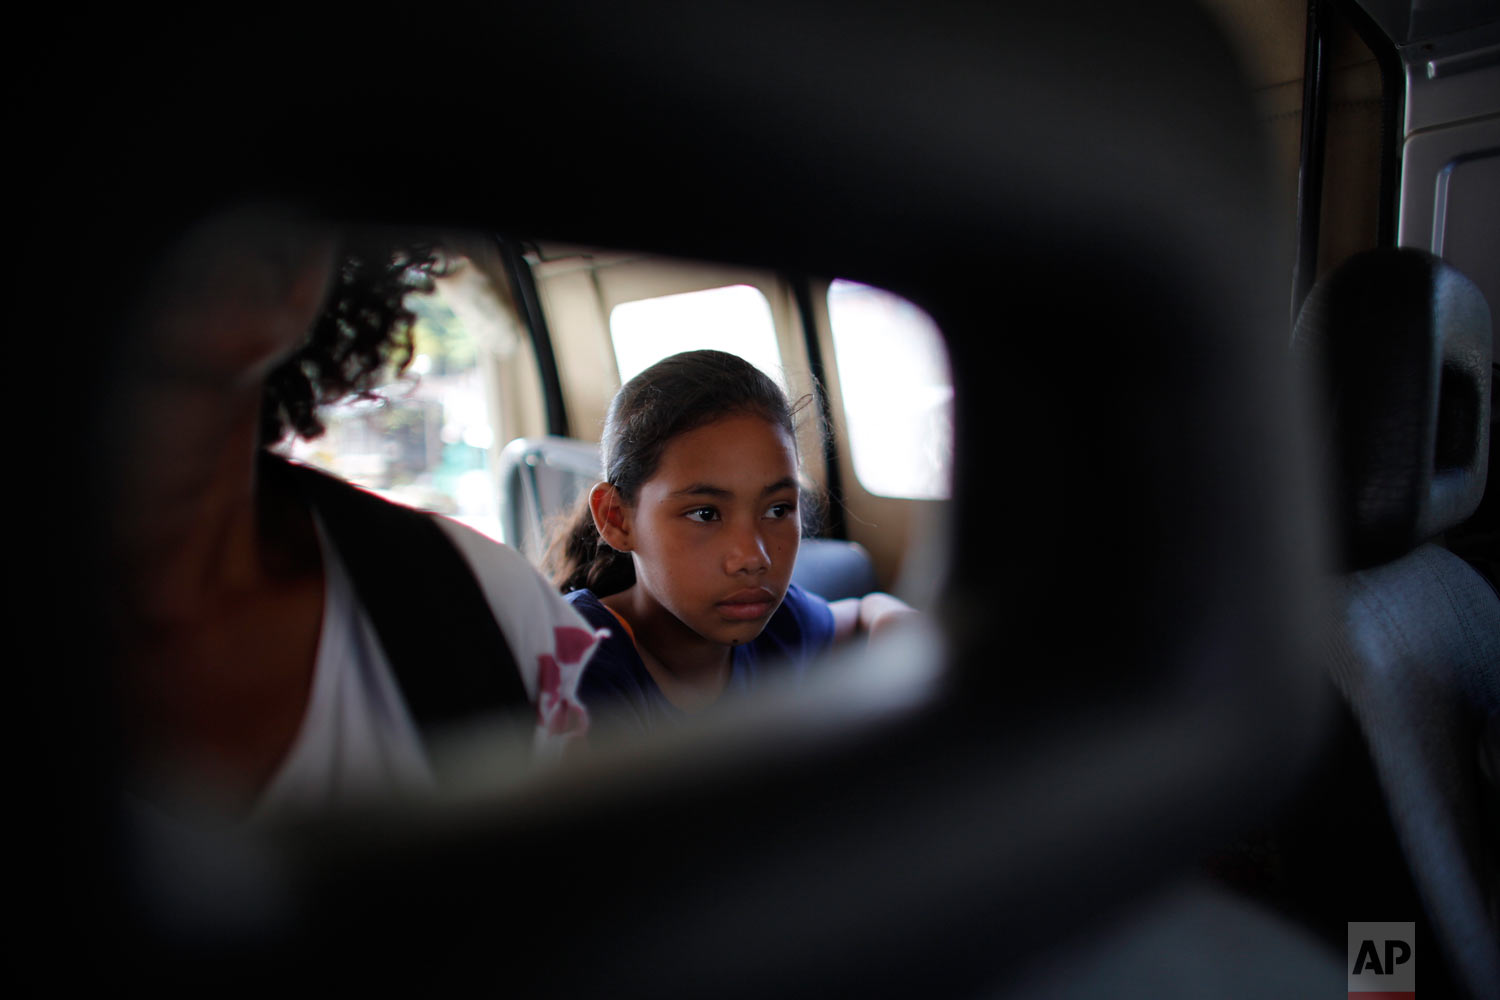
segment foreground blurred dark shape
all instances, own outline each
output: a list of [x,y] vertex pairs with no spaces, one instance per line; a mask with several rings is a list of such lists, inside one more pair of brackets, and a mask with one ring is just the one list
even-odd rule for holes
[[[85,404],[108,379],[123,309],[169,238],[206,210],[253,199],[283,200],[340,219],[449,226],[846,276],[896,290],[929,310],[949,339],[956,385],[956,466],[943,595],[931,630],[869,655],[799,702],[759,706],[731,731],[437,808],[339,820],[258,839],[235,833],[177,848],[134,826],[116,809],[109,684],[87,631],[98,527],[88,463],[55,455],[46,475],[65,485],[41,588],[49,654],[28,670],[46,706],[43,840],[64,850],[44,865],[41,932],[133,978],[274,983],[291,971],[358,981],[483,982],[533,995],[951,994],[1022,982],[1049,955],[1085,977],[1110,944],[1161,957],[1257,942],[1277,957],[1224,971],[1250,987],[1337,979],[1337,961],[1252,908],[1179,886],[1192,864],[1286,802],[1319,737],[1321,687],[1311,656],[1320,535],[1295,429],[1300,404],[1285,364],[1285,277],[1256,126],[1226,45],[1192,6],[1085,4],[1052,9],[770,3],[752,7],[536,5],[448,13],[440,23],[256,24],[161,52],[61,39],[53,63],[82,87],[52,179],[75,255],[107,254],[109,267],[75,269],[80,392]],[[63,429],[88,443],[112,416],[84,408]],[[1121,945],[1119,927],[1153,929]]]

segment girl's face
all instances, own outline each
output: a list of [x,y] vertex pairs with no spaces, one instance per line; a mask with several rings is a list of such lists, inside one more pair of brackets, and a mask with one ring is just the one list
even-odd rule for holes
[[627,510],[637,580],[646,598],[705,639],[728,646],[746,643],[759,635],[785,595],[800,541],[795,445],[785,430],[757,415],[734,415],[677,436],[664,450],[656,473],[641,487],[634,510]]

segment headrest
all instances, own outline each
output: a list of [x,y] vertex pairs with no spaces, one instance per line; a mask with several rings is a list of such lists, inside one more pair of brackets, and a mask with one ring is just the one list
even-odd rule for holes
[[513,439],[503,450],[499,460],[501,488],[501,538],[533,559],[540,559],[547,546],[547,534],[555,518],[570,511],[581,496],[603,477],[598,444],[557,436]]
[[1310,364],[1323,398],[1334,468],[1333,501],[1344,566],[1358,568],[1386,562],[1470,517],[1483,497],[1488,466],[1492,346],[1491,312],[1482,294],[1472,282],[1436,255],[1412,248],[1382,248],[1352,256],[1315,286],[1297,317],[1293,338],[1295,351]]

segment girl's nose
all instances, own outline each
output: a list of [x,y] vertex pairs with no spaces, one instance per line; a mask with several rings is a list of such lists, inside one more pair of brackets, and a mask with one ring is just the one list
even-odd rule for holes
[[726,571],[730,573],[745,573],[758,574],[766,572],[771,564],[768,549],[760,531],[754,528],[744,528],[734,534],[726,556]]

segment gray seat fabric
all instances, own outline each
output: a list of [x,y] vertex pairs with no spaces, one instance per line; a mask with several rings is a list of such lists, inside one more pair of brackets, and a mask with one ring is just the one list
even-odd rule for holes
[[1083,939],[1044,957],[1017,979],[982,995],[989,1000],[1094,1000],[1104,996],[1119,1000],[1194,1000],[1198,998],[1248,998],[1338,996],[1347,982],[1337,953],[1323,947],[1302,928],[1217,887],[1191,881],[1168,886],[1123,917],[1114,919]]
[[[516,438],[501,453],[501,538],[536,562],[543,558],[552,527],[569,513],[590,488],[602,478],[598,445],[566,437]],[[861,596],[877,588],[874,566],[866,549],[857,543],[831,539],[809,538],[802,541],[792,579],[798,585],[829,600]]]
[[1447,955],[1454,974],[1476,997],[1500,983],[1500,927],[1495,920],[1497,831],[1486,828],[1485,800],[1495,792],[1481,771],[1486,726],[1500,711],[1500,600],[1486,580],[1455,555],[1435,545],[1426,545],[1391,563],[1348,575],[1340,582],[1336,629],[1331,630],[1329,657],[1332,673],[1361,727],[1398,836],[1437,939]]
[[1298,320],[1295,346],[1320,367],[1338,473],[1334,496],[1344,573],[1334,581],[1325,660],[1360,729],[1393,827],[1453,984],[1474,996],[1490,995],[1500,978],[1500,926],[1495,911],[1499,831],[1485,815],[1494,790],[1482,770],[1487,728],[1500,709],[1500,595],[1471,564],[1428,540],[1464,521],[1480,503],[1487,475],[1492,351],[1489,309],[1475,286],[1442,260],[1422,251],[1386,249],[1352,257],[1315,288]]

